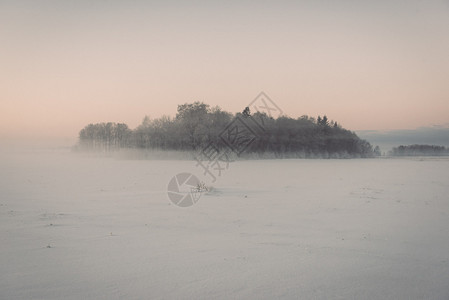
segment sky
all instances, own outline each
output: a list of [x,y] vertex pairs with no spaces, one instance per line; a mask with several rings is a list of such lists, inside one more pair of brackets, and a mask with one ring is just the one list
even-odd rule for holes
[[88,1],[0,0],[0,138],[77,137],[79,130],[89,123],[106,122],[123,122],[134,128],[140,124],[145,115],[155,118],[165,115],[174,116],[178,104],[199,101],[233,112],[240,112],[263,90],[290,117],[326,115],[349,130],[393,130],[445,124],[449,123],[449,0],[367,1],[153,1]]

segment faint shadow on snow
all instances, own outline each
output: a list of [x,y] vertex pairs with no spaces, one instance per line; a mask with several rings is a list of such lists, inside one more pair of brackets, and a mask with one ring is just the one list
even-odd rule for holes
[[256,190],[243,189],[222,187],[220,188],[213,188],[209,191],[205,193],[205,195],[215,197],[238,197],[247,198],[251,195],[259,193],[261,193],[264,191]]

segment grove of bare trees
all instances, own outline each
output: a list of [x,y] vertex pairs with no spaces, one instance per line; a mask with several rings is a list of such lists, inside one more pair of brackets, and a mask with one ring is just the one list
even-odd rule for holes
[[302,157],[373,157],[376,153],[372,146],[366,141],[361,139],[353,132],[343,128],[336,122],[330,121],[327,116],[320,116],[316,119],[305,115],[296,119],[285,116],[281,116],[275,119],[260,112],[251,113],[247,107],[242,113],[232,114],[223,110],[219,107],[211,107],[207,104],[199,102],[178,105],[176,118],[165,116],[151,120],[147,115],[138,127],[132,130],[125,124],[117,123],[105,123],[89,124],[79,132],[79,148],[83,150],[89,150],[109,152],[124,148],[194,151],[201,149],[212,143],[219,148],[226,147],[222,136],[232,133],[229,125],[240,122],[244,128],[251,142],[245,150],[249,153],[273,153],[281,156],[286,153],[300,153]]

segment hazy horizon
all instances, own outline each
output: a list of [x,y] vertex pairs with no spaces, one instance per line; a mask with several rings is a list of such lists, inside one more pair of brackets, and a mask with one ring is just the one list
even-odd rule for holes
[[241,110],[263,90],[291,117],[326,115],[351,130],[388,130],[409,129],[447,124],[449,113],[449,1],[407,1],[393,1],[343,1],[338,3],[309,1],[266,3],[241,2],[237,3],[159,1],[109,2],[77,1],[0,1],[0,37],[3,41],[0,57],[0,139],[77,138],[79,130],[89,123],[106,122],[122,122],[135,129],[146,115],[155,118],[165,115],[175,116],[177,104],[199,101],[236,113]]

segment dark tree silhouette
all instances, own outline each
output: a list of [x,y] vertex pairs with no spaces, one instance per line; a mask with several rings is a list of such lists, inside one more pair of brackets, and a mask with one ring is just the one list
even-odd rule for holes
[[106,152],[113,151],[118,149],[128,147],[130,142],[130,139],[132,132],[126,124],[120,123],[113,123],[110,122],[106,123],[89,124],[80,131],[79,136],[79,144],[82,150],[88,150],[103,151]]
[[249,107],[245,107],[245,108],[242,113],[245,117],[247,117],[251,116],[250,109]]
[[192,103],[194,104],[188,104],[178,105],[176,118],[180,123],[188,138],[189,148],[195,149],[204,143],[203,137],[207,132],[207,116],[210,111],[209,105],[203,103],[197,102]]
[[402,145],[398,147],[393,148],[390,154],[394,156],[444,156],[449,155],[449,149],[443,146],[431,145],[420,145],[416,144],[414,145],[410,145],[406,146]]
[[372,157],[381,150],[374,149],[368,142],[357,137],[355,133],[343,128],[336,122],[330,121],[326,115],[315,119],[306,115],[296,119],[284,116],[275,119],[261,112],[257,112],[251,115],[248,107],[241,113],[233,115],[217,106],[212,108],[208,105],[201,102],[195,102],[178,105],[177,114],[174,119],[166,116],[156,119],[150,119],[147,115],[136,129],[130,130],[126,124],[108,123],[89,124],[79,132],[79,144],[81,149],[103,151],[111,151],[122,148],[189,150],[200,150],[213,141],[219,149],[227,146],[220,142],[220,136],[230,122],[238,118],[246,123],[247,134],[255,140],[246,148],[246,152],[258,154],[273,153],[278,157],[344,157]]

